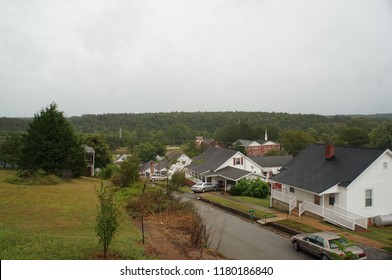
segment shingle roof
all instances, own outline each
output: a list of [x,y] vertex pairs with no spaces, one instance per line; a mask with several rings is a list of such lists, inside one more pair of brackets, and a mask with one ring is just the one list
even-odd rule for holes
[[262,167],[280,167],[285,165],[294,158],[292,157],[294,156],[288,155],[286,156],[256,156],[248,157]]
[[347,186],[361,174],[372,163],[386,151],[386,149],[372,149],[351,147],[335,146],[335,157],[329,160],[325,160],[325,146],[320,144],[314,144],[307,147],[301,152],[282,169],[282,172],[272,177],[271,180],[309,191],[319,194],[333,186],[342,182],[342,186]]
[[214,171],[225,162],[237,153],[239,151],[229,149],[210,147],[205,152],[193,159],[191,164],[187,166],[188,169],[198,173],[203,173],[209,171]]
[[217,175],[218,175],[231,180],[236,181],[253,173],[250,172],[245,170],[239,169],[232,167],[228,166],[226,167],[221,169],[215,172],[216,174]]

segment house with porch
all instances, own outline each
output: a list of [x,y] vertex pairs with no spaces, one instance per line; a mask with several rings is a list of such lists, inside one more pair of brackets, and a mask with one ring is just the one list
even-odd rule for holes
[[214,185],[218,185],[226,190],[237,182],[243,178],[259,178],[264,179],[262,168],[256,163],[240,152],[235,150],[216,147],[210,147],[203,153],[193,159],[191,164],[186,167],[186,173],[187,177],[195,181],[199,181],[210,182]]
[[157,172],[163,175],[167,175],[170,180],[172,178],[171,177],[175,172],[183,170],[185,166],[189,165],[192,161],[190,157],[185,154],[181,152],[172,152],[167,154],[164,158],[157,163],[156,168]]
[[283,209],[289,212],[295,211],[300,216],[305,213],[314,214],[331,223],[354,230],[364,228],[373,223],[374,216],[392,214],[392,152],[388,149],[376,149],[328,145],[313,144],[301,151],[296,157],[283,167],[280,173],[270,178],[271,187],[271,206]]

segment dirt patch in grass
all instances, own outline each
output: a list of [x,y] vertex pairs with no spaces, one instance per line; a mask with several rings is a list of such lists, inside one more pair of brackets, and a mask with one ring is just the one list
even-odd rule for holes
[[[183,225],[188,221],[184,221],[184,217],[174,217],[170,215],[164,216],[151,216],[144,218],[145,240],[145,254],[150,258],[165,260],[219,260],[228,259],[215,250],[206,248],[198,249],[190,247],[189,234],[188,232],[184,231],[185,226]],[[135,220],[138,225],[141,231],[141,220]]]

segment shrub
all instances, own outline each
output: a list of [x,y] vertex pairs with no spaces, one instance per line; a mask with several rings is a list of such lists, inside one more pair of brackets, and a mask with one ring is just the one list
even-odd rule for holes
[[114,175],[117,170],[118,172],[119,167],[117,165],[113,164],[110,164],[101,170],[100,174],[100,178],[104,180],[108,180]]
[[138,181],[139,179],[139,162],[137,158],[130,158],[121,163],[120,168],[114,174],[111,179],[112,183],[117,186],[121,187],[125,187]]
[[259,179],[248,180],[246,179],[241,179],[235,186],[231,187],[230,192],[231,195],[236,196],[241,196],[239,195],[261,198],[265,198],[268,194],[268,187],[267,183],[262,181]]
[[16,175],[6,179],[6,182],[13,184],[22,185],[52,185],[59,184],[63,182],[60,178],[52,174],[47,174],[45,171],[41,170],[34,171],[30,170],[19,170],[16,174]]
[[98,213],[97,213],[95,230],[99,239],[99,243],[101,244],[103,249],[104,257],[106,259],[109,246],[118,228],[119,222],[119,217],[120,213],[118,209],[115,201],[114,194],[113,190],[109,189],[102,184],[101,185],[100,189],[97,190],[97,194],[99,202],[99,204],[97,207]]

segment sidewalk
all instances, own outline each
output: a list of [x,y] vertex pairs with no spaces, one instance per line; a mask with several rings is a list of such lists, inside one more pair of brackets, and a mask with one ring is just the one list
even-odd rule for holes
[[[341,229],[332,225],[326,223],[319,219],[310,216],[304,215],[300,217],[286,212],[282,212],[276,209],[266,208],[259,205],[241,201],[231,196],[225,196],[225,200],[226,199],[249,206],[250,208],[257,209],[261,210],[267,213],[270,213],[276,216],[272,218],[262,219],[255,222],[261,225],[267,225],[273,222],[287,219],[313,227],[321,231],[327,231],[334,232],[347,238],[355,242],[363,244],[367,246],[375,248],[380,249],[387,246],[386,244],[367,238],[360,236],[356,234],[344,231]],[[222,196],[217,193],[209,192],[212,194]]]

